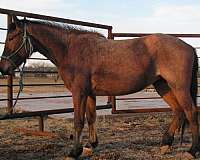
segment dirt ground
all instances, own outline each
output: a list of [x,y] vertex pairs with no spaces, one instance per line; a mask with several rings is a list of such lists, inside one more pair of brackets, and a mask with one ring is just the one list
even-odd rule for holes
[[[181,147],[179,141],[180,137],[178,133],[176,135],[172,151],[165,155],[161,155],[159,149],[162,135],[165,131],[171,119],[171,113],[151,113],[145,114],[141,114],[115,115],[99,116],[97,122],[99,145],[91,157],[80,157],[80,160],[153,160],[173,160],[180,159],[177,154],[187,150],[189,147],[191,142],[190,138],[190,133],[186,132],[184,137],[185,141]],[[34,119],[8,120],[4,121],[0,121],[0,160],[63,160],[66,158],[70,148],[72,147],[73,141],[71,136],[73,132],[73,123],[72,119],[61,119],[49,117],[45,122],[45,131],[52,133],[54,136],[34,136],[29,134],[21,129],[19,128],[25,128],[31,130],[38,130],[38,120]],[[88,137],[87,126],[86,124],[83,134],[83,144],[86,144]]]

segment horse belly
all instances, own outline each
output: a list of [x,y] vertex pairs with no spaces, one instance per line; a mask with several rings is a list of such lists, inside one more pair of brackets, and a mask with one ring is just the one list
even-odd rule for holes
[[154,79],[150,80],[147,81],[144,76],[137,77],[137,78],[133,76],[129,78],[128,77],[114,78],[104,78],[100,77],[95,80],[93,78],[92,83],[92,93],[98,96],[102,96],[113,95],[113,96],[124,95],[134,93],[139,91],[143,89],[149,85],[149,84],[153,83]]

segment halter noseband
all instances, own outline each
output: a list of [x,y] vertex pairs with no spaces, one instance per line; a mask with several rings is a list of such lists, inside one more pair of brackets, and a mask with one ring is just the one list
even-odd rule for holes
[[[16,68],[18,68],[18,67],[12,59],[13,56],[15,55],[24,47],[26,52],[28,55],[29,58],[33,52],[33,46],[31,42],[30,38],[27,34],[27,27],[25,22],[24,24],[24,30],[23,39],[21,44],[13,53],[8,56],[1,56],[1,58],[7,60]],[[27,43],[29,47],[29,50],[27,50]],[[25,62],[23,63],[26,63],[26,59]]]

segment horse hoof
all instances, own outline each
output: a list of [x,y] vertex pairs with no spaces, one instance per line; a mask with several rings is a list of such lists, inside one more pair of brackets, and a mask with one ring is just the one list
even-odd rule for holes
[[170,146],[169,145],[165,145],[165,146],[160,147],[160,151],[162,155],[167,154],[165,153],[169,153],[170,149]]
[[180,153],[176,155],[177,159],[186,160],[191,160],[196,158],[191,154],[188,152],[183,152],[185,153]]
[[83,148],[82,145],[78,145],[73,148],[71,150],[68,156],[69,157],[75,158],[75,159],[79,157],[82,153],[83,152]]
[[98,145],[98,140],[95,142],[89,142],[84,146],[87,148],[91,148],[95,149]]
[[83,147],[82,157],[83,156],[84,157],[88,157],[92,156],[93,151],[92,148]]
[[92,148],[96,148],[98,145],[98,140],[95,142],[91,143]]

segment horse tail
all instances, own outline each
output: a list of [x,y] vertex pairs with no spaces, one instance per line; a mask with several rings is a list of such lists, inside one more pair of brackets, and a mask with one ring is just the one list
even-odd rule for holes
[[[193,49],[194,57],[192,72],[192,78],[191,83],[190,92],[193,102],[196,108],[197,106],[197,100],[198,84],[198,76],[197,78],[198,74],[198,58],[195,48]],[[185,116],[184,116],[181,126],[181,144],[182,144],[184,132],[185,132],[185,128],[189,125],[189,123]]]
[[196,107],[197,105],[197,100],[198,84],[198,77],[197,79],[198,73],[198,58],[195,48],[194,50],[194,60],[193,64],[192,77],[191,86],[190,91],[193,102]]

